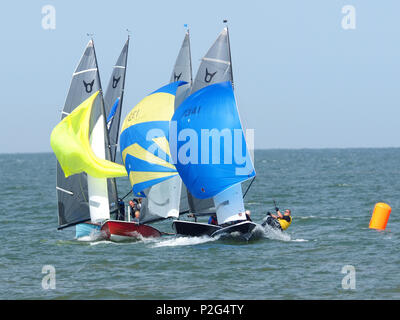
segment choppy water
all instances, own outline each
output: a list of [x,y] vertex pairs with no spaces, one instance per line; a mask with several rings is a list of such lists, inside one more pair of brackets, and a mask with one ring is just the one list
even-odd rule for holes
[[[230,240],[217,240],[206,237],[194,238],[179,238],[171,237],[125,243],[74,241],[74,228],[57,231],[57,205],[55,189],[55,157],[51,154],[24,154],[0,155],[0,298],[5,299],[315,299],[400,299],[400,214],[400,149],[347,149],[343,150],[278,150],[256,151],[257,178],[246,198],[246,207],[251,210],[253,221],[261,221],[266,211],[273,209],[272,199],[276,199],[281,208],[291,208],[295,220],[285,234],[268,231],[262,239],[246,243]],[[375,202],[381,201],[391,204],[392,212],[386,232],[367,229]],[[42,267],[50,264],[56,269],[56,290],[43,290],[42,285]],[[347,275],[340,272],[346,264],[355,267],[355,289],[342,289],[342,279]],[[171,220],[155,224],[161,230],[171,232]],[[129,190],[128,181],[123,179],[118,182],[121,194]]]

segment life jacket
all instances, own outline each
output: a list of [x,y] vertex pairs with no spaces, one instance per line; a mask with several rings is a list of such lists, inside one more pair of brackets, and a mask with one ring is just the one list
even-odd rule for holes
[[279,218],[277,219],[282,229],[282,230],[286,230],[290,225],[292,221],[292,217],[290,215],[289,217],[289,222],[284,219]]
[[218,225],[218,222],[216,217],[212,216],[211,216],[209,220],[209,224],[216,225]]

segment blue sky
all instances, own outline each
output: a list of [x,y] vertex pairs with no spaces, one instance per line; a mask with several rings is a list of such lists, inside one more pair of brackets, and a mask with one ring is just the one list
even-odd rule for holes
[[[322,1],[318,0],[242,1],[151,1],[53,1],[17,1],[0,3],[0,31],[2,42],[0,54],[0,79],[2,124],[0,128],[0,153],[21,152],[50,152],[50,134],[53,127],[58,123],[73,71],[88,40],[87,33],[93,33],[103,86],[107,84],[111,69],[127,37],[126,28],[132,31],[123,115],[145,96],[168,82],[184,33],[184,23],[190,26],[194,74],[199,64],[199,59],[204,55],[223,27],[222,21],[225,17],[229,23],[236,96],[242,120],[246,127],[255,129],[255,148],[400,147],[400,19],[400,3],[396,1]],[[56,10],[56,30],[44,30],[41,25],[43,5],[52,4]],[[353,5],[356,10],[356,30],[344,30],[341,25],[343,5]]]

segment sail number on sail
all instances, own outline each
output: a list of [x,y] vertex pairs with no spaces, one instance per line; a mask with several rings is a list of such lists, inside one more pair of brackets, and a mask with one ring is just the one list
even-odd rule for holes
[[202,106],[196,106],[190,109],[185,110],[184,114],[182,115],[185,117],[187,117],[191,115],[198,114],[200,113],[201,107]]

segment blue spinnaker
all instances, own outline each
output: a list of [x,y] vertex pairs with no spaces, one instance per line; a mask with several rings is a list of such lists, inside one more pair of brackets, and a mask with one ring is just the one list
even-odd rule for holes
[[176,148],[171,148],[174,142],[170,141],[171,153],[177,170],[187,188],[197,198],[204,199],[212,197],[232,186],[255,176],[255,171],[246,143],[239,117],[231,82],[227,81],[207,86],[190,95],[173,114],[171,126],[176,120],[177,135]]

